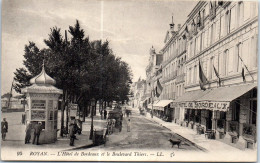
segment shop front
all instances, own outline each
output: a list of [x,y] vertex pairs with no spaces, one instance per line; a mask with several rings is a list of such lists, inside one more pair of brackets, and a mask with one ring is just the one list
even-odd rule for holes
[[[255,148],[256,142],[256,125],[257,103],[257,84],[245,84],[241,85],[231,86],[225,87],[221,87],[204,91],[199,91],[188,94],[195,96],[190,96],[190,100],[184,99],[187,101],[178,102],[177,106],[185,109],[183,126],[185,126],[195,130],[195,131],[206,134],[208,138],[217,139],[231,145],[241,149],[250,148]],[[197,97],[195,98],[196,93]]]
[[171,105],[173,107],[174,107],[175,112],[174,115],[174,122],[181,125],[182,126],[188,127],[192,129],[196,129],[196,126],[200,124],[202,121],[201,116],[205,115],[208,113],[204,113],[204,111],[194,108],[193,104],[195,100],[196,100],[200,97],[205,95],[210,91],[208,90],[204,91],[200,90],[195,90],[197,91],[193,91],[187,92],[182,96],[175,100]]
[[[199,98],[195,101],[195,108],[204,109],[209,110],[209,114],[204,117],[202,115],[201,119],[205,122],[200,124],[204,125],[208,130],[210,126],[215,132],[215,137],[219,140],[236,147],[241,149],[250,148],[255,148],[256,142],[256,126],[257,104],[257,83],[247,84],[225,87],[221,87],[216,89],[212,89],[207,95]],[[210,122],[210,116],[212,120]]]
[[155,108],[157,114],[155,115],[165,121],[170,122],[172,122],[173,116],[173,112],[174,114],[173,108],[170,107],[170,103],[174,101],[172,100],[160,100],[159,102],[154,105],[154,109]]

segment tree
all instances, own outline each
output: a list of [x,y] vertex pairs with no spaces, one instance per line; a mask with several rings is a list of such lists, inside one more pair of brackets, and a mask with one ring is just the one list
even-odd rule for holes
[[[43,61],[45,64],[45,69],[48,74],[56,80],[56,87],[63,90],[61,113],[61,129],[64,129],[64,111],[66,111],[68,117],[68,108],[67,106],[70,102],[79,104],[80,110],[83,110],[86,114],[86,109],[89,105],[90,99],[95,98],[97,102],[100,100],[106,103],[114,100],[121,101],[128,100],[129,86],[129,82],[131,82],[132,76],[130,68],[127,63],[122,61],[121,58],[115,56],[112,50],[109,46],[109,42],[98,40],[90,41],[88,36],[85,36],[85,31],[81,28],[78,19],[74,26],[70,26],[68,31],[72,38],[68,41],[65,33],[65,40],[61,33],[61,29],[57,27],[51,28],[47,39],[44,39],[44,42],[48,48],[40,49],[32,42],[25,46],[25,51],[23,65],[24,63],[25,68],[17,68],[15,74],[15,90],[20,93],[22,88],[30,85],[29,80],[40,73]],[[68,126],[68,120],[66,123],[66,129]]]

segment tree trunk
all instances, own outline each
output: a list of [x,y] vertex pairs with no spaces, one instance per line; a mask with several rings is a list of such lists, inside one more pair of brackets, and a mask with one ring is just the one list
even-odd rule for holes
[[68,110],[69,109],[67,105],[65,106],[66,110],[66,131],[68,131],[68,123],[69,119]]
[[84,104],[83,109],[83,122],[85,122],[86,110],[86,106]]
[[64,117],[65,103],[65,98],[64,96],[61,104],[61,125],[60,136],[63,137],[64,123]]

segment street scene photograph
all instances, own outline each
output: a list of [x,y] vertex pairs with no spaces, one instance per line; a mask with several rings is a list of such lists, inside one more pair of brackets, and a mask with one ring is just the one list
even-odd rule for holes
[[1,160],[6,161],[173,161],[200,162],[257,162],[257,126],[258,48],[258,1],[233,1],[151,0],[39,0],[3,0],[1,14],[1,135]]

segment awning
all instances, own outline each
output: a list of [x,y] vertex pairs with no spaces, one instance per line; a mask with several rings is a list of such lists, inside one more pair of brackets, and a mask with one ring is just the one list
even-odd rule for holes
[[180,97],[173,101],[175,103],[183,102],[194,101],[208,93],[210,90],[204,90],[206,91],[200,90],[196,90],[194,91],[190,91],[185,93]]
[[172,102],[174,101],[172,100],[160,100],[157,104],[153,105],[159,107],[164,107],[171,103]]
[[[150,109],[152,109],[152,104],[150,102],[148,105],[149,110]],[[157,101],[153,101],[153,106],[159,102],[159,100],[155,100]]]
[[250,84],[240,85],[225,87],[221,87],[214,89],[210,90],[210,92],[203,96],[201,96],[197,99],[194,101],[208,101],[225,102],[230,102],[239,97],[243,95],[254,88],[257,87],[257,83]]
[[228,110],[230,106],[230,102],[239,97],[243,95],[254,88],[258,86],[255,82],[254,84],[248,84],[240,85],[225,87],[221,87],[213,89],[205,90],[206,91],[199,90],[185,93],[183,96],[173,102],[174,105],[175,103],[175,106],[180,107],[187,109],[204,109],[213,110],[226,111]]

